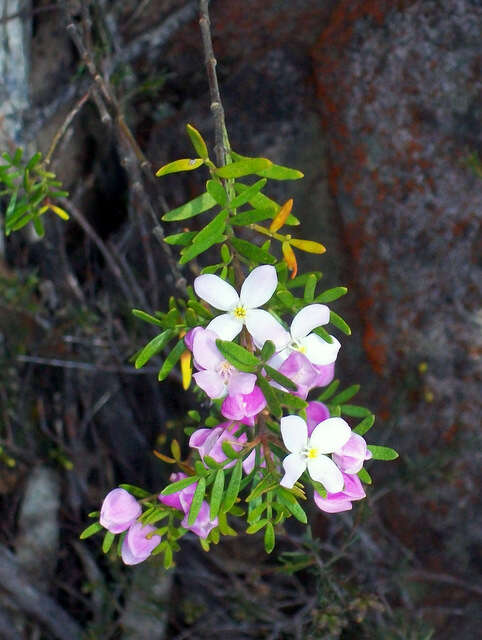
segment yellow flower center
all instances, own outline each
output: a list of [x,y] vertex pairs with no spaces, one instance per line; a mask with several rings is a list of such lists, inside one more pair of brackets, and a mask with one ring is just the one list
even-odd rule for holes
[[311,458],[312,459],[318,457],[319,454],[317,449],[315,448],[309,448],[307,452],[307,458]]
[[303,354],[307,353],[306,352],[306,347],[298,343],[294,342],[291,344],[291,348]]
[[244,320],[246,317],[246,308],[242,306],[237,306],[233,311],[234,317],[240,320]]

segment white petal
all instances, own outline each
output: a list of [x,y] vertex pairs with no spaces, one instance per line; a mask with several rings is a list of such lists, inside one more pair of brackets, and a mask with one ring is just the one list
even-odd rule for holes
[[278,280],[276,271],[274,267],[270,265],[264,265],[254,268],[244,282],[241,288],[240,297],[242,304],[249,308],[256,308],[266,303],[272,296],[277,286]]
[[305,354],[312,363],[316,365],[326,365],[331,364],[336,361],[337,355],[341,345],[337,339],[332,336],[333,342],[329,343],[324,340],[316,334],[312,333],[298,341],[305,350]]
[[277,350],[281,350],[288,344],[290,339],[288,333],[278,321],[269,312],[259,309],[248,309],[245,318],[246,327],[258,346],[261,348],[266,340],[272,340]]
[[308,432],[306,423],[300,416],[290,415],[285,417],[281,418],[280,423],[281,432],[284,444],[289,451],[293,453],[299,452],[306,448],[308,440]]
[[285,348],[279,352],[274,354],[267,364],[273,368],[278,369],[292,353],[291,349]]
[[300,339],[306,336],[315,328],[328,323],[329,322],[330,314],[329,308],[325,305],[319,304],[311,304],[301,309],[295,316],[291,325],[291,334],[294,340],[298,341]]
[[331,453],[339,449],[347,442],[351,435],[351,430],[346,421],[338,417],[326,419],[317,425],[313,431],[309,441],[309,448],[317,449],[320,454]]
[[206,328],[216,333],[220,339],[231,341],[239,334],[243,326],[242,321],[238,320],[228,313],[226,314],[222,314],[216,317],[208,324]]
[[211,274],[204,274],[194,279],[194,289],[199,298],[207,302],[216,309],[228,311],[233,309],[239,303],[239,297],[235,289],[227,282],[218,276]]
[[344,479],[342,473],[333,461],[326,456],[322,455],[308,460],[307,465],[310,476],[316,481],[321,482],[329,493],[336,493],[342,491],[344,484]]
[[283,459],[283,467],[285,471],[285,474],[279,484],[287,488],[292,488],[298,479],[306,469],[306,459],[301,455],[296,453],[292,453]]

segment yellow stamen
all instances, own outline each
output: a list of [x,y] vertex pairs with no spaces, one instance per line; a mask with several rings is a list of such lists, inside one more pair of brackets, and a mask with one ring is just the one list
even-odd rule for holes
[[307,453],[307,457],[312,459],[318,457],[318,450],[315,448],[310,448]]
[[235,317],[238,319],[243,320],[246,318],[246,310],[243,306],[239,306],[235,308],[233,312]]

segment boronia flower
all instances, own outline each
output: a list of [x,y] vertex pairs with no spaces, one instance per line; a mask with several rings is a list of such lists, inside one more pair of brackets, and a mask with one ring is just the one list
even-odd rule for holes
[[343,473],[344,485],[343,491],[332,493],[327,492],[325,499],[316,491],[314,493],[314,500],[316,505],[322,510],[328,513],[336,513],[352,509],[352,501],[363,499],[366,495],[360,480],[357,475]]
[[231,420],[251,422],[249,419],[253,418],[266,407],[266,400],[260,388],[256,384],[250,394],[237,394],[226,397],[221,407],[221,412],[223,416]]
[[100,514],[100,524],[112,533],[117,534],[126,531],[137,519],[141,515],[142,509],[136,499],[128,492],[120,487],[109,492],[102,503]]
[[279,349],[284,345],[286,332],[276,319],[268,312],[258,308],[268,302],[276,289],[278,280],[275,268],[269,264],[254,268],[244,281],[239,295],[230,284],[218,276],[211,274],[204,274],[194,279],[194,289],[197,295],[216,309],[227,312],[216,317],[207,325],[207,329],[213,331],[224,340],[233,340],[240,332],[244,324],[257,344],[262,346],[267,339],[272,340]]
[[143,525],[139,522],[135,522],[129,529],[123,541],[121,549],[121,556],[124,563],[128,565],[134,565],[143,562],[161,542],[161,537],[158,535],[147,536],[155,531],[155,527],[148,525]]
[[247,394],[252,393],[257,377],[251,373],[240,372],[223,357],[216,345],[217,334],[210,330],[198,327],[192,339],[192,350],[195,364],[200,370],[193,377],[199,387],[212,399],[222,397],[226,395]]
[[347,474],[355,474],[359,472],[363,465],[364,461],[372,458],[371,452],[367,449],[367,445],[363,437],[353,432],[348,441],[344,444],[342,448],[333,453],[333,459],[340,469]]
[[280,483],[284,487],[291,488],[306,469],[314,480],[323,484],[328,492],[335,493],[343,490],[344,482],[342,473],[335,463],[326,455],[339,449],[350,439],[351,431],[349,425],[341,418],[337,417],[325,419],[315,427],[309,438],[306,422],[300,416],[290,415],[281,419],[280,424],[283,441],[290,454],[282,460],[285,474]]
[[[247,442],[247,437],[246,433],[242,433],[238,436],[235,435],[240,428],[240,423],[235,423],[225,422],[213,428],[204,428],[198,429],[192,433],[189,442],[189,446],[198,450],[200,456],[203,461],[205,456],[209,456],[217,462],[221,463],[228,459],[222,449],[222,443],[226,441],[230,444],[235,451],[239,452],[242,448],[243,444]],[[228,468],[234,466],[235,462],[234,460],[223,467]]]

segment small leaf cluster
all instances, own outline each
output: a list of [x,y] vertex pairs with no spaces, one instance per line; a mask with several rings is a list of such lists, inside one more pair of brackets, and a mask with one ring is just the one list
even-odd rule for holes
[[0,165],[0,195],[8,199],[5,214],[5,234],[7,235],[22,228],[31,222],[38,236],[44,236],[44,228],[42,217],[49,210],[65,221],[69,218],[68,212],[54,203],[56,199],[68,196],[68,192],[62,189],[62,184],[56,177],[55,173],[47,170],[42,159],[42,155],[39,151],[26,160],[20,147],[12,155],[6,152],[2,153],[1,157],[6,164]]

